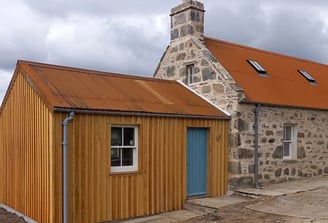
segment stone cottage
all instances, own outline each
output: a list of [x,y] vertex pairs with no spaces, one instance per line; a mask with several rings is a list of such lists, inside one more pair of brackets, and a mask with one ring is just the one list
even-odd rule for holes
[[328,65],[244,46],[204,36],[204,7],[202,3],[197,1],[182,1],[184,2],[171,10],[171,41],[167,49],[162,57],[154,75],[155,78],[180,80],[199,93],[222,108],[231,113],[232,117],[229,141],[229,180],[231,188],[247,185],[259,185],[328,174],[328,99]]

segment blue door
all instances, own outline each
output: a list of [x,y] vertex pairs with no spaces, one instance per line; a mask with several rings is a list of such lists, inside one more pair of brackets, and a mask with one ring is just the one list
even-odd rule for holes
[[188,128],[187,131],[187,196],[203,195],[207,193],[207,128]]

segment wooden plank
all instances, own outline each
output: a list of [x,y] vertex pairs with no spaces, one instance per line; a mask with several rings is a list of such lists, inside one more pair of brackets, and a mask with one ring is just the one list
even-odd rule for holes
[[0,129],[4,129],[7,131],[1,131],[1,141],[0,145],[1,157],[1,162],[6,166],[0,170],[1,193],[7,195],[1,195],[1,202],[15,209],[40,222],[51,222],[50,209],[50,194],[49,186],[50,176],[49,151],[51,148],[49,130],[52,127],[50,121],[52,114],[20,73],[14,81],[14,85],[9,94],[2,112],[1,117]]
[[[69,147],[73,150],[70,157],[71,170],[70,177],[75,179],[70,189],[70,207],[74,208],[70,217],[71,222],[82,222],[85,218],[90,222],[111,220],[158,213],[165,211],[181,209],[186,198],[186,141],[186,126],[192,126],[209,128],[209,149],[211,156],[209,160],[209,195],[216,196],[224,194],[227,188],[226,149],[226,140],[217,140],[217,135],[226,135],[226,125],[225,121],[216,120],[180,119],[140,117],[90,115],[77,114],[69,126],[70,140]],[[138,173],[112,174],[110,170],[110,125],[139,125],[139,169]],[[60,125],[64,117],[60,114],[56,120],[56,125]],[[54,128],[59,132],[62,128]],[[61,135],[57,132],[56,137]],[[56,150],[61,149],[57,146]]]
[[[208,190],[211,196],[223,195],[227,189],[228,180],[227,171],[227,140],[228,122],[223,120],[212,120],[154,117],[111,116],[99,115],[76,114],[74,118],[69,124],[69,214],[70,222],[98,222],[158,213],[166,211],[181,209],[186,198],[186,127],[204,127],[209,129]],[[0,181],[6,183],[0,185],[0,201],[24,213],[38,221],[55,223],[62,221],[62,123],[68,114],[62,113],[52,113],[27,83],[22,75],[17,75],[17,80],[8,98],[7,103],[0,118]],[[110,170],[110,126],[117,125],[137,125],[139,130],[138,159],[138,173],[112,174]]]

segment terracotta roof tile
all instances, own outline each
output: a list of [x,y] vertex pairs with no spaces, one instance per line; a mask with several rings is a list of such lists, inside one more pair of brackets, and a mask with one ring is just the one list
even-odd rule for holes
[[[327,65],[293,57],[244,46],[232,43],[206,37],[205,42],[207,47],[235,80],[240,87],[244,89],[246,98],[248,102],[269,104],[296,107],[302,107],[320,109],[328,109],[328,67]],[[261,76],[247,61],[247,59],[255,60],[267,71],[268,77]],[[300,74],[297,70],[304,70],[310,74],[316,81],[317,85],[313,85]]]
[[60,66],[23,61],[18,61],[17,66],[20,70],[27,78],[34,89],[42,95],[53,108],[68,108],[94,110],[127,112],[169,114],[177,115],[200,116],[225,117],[224,113],[189,90],[176,81],[161,80],[152,78],[124,75]]

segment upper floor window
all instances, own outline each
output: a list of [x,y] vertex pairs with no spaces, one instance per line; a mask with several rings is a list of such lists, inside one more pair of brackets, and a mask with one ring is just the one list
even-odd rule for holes
[[308,81],[312,84],[316,85],[316,81],[309,73],[304,70],[298,70],[299,73]]
[[187,65],[186,68],[187,83],[188,85],[193,83],[194,81],[194,69],[195,69],[193,64],[189,64],[191,65]]
[[291,159],[295,158],[297,146],[296,144],[297,142],[296,135],[296,126],[294,125],[286,124],[284,125],[283,138],[283,159]]
[[262,75],[267,76],[267,72],[257,61],[248,59],[247,61],[258,73]]
[[137,141],[138,137],[138,128],[134,126],[112,126],[111,129],[111,172],[119,172],[136,171],[138,167],[137,147],[138,143]]

